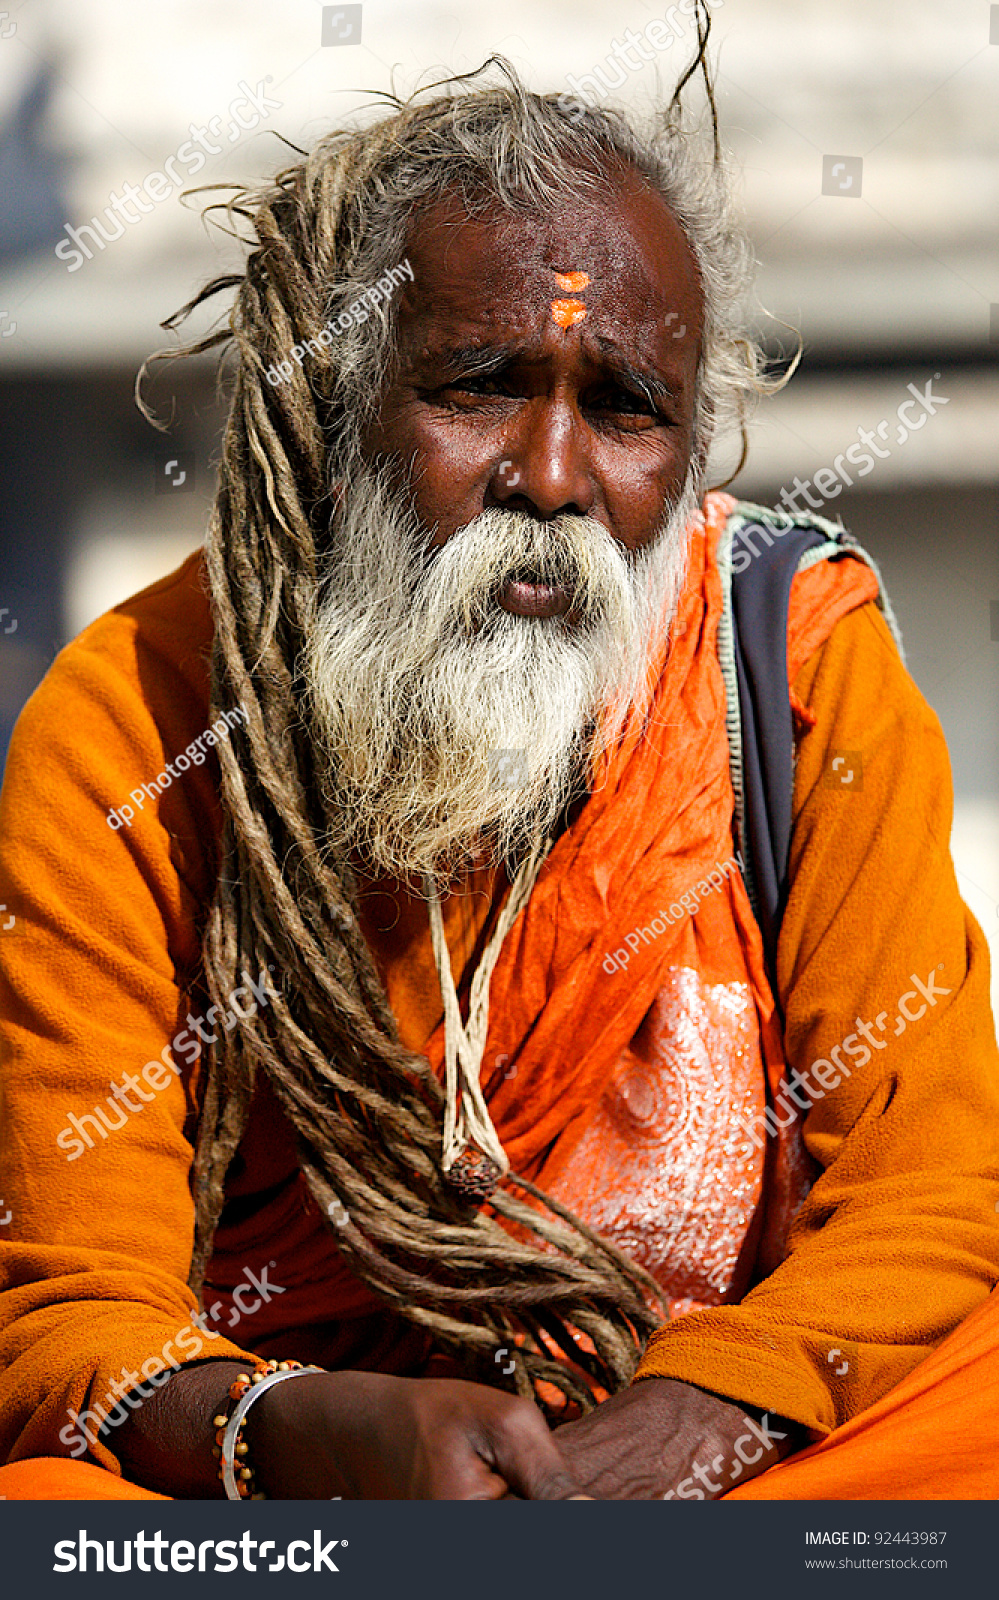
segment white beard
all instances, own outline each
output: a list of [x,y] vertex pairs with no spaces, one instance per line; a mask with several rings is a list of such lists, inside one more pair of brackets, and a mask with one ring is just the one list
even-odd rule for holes
[[[458,881],[473,864],[512,863],[557,829],[561,815],[573,796],[583,794],[587,764],[622,731],[631,704],[647,690],[655,657],[673,618],[686,569],[688,523],[699,507],[693,465],[679,501],[648,546],[630,555],[597,521],[568,515],[546,522],[503,508],[486,509],[434,551],[406,493],[392,487],[386,471],[364,468],[332,522],[332,553],[306,634],[303,661],[313,733],[327,766],[325,782],[334,822],[327,842],[335,852],[355,851],[367,870],[420,883],[426,873],[444,885]],[[571,619],[512,616],[494,598],[504,581],[521,572],[565,587],[573,597]]]

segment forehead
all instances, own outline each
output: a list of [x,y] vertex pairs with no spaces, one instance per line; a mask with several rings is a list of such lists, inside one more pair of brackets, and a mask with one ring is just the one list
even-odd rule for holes
[[[587,309],[579,333],[641,346],[650,354],[659,346],[667,355],[675,329],[683,322],[696,331],[700,326],[702,299],[699,271],[686,236],[663,199],[634,174],[626,171],[601,191],[565,202],[545,214],[512,214],[497,205],[483,214],[470,216],[457,199],[443,199],[421,211],[412,223],[407,250],[415,278],[403,303],[403,326],[420,342],[437,330],[483,339],[551,321],[551,304],[569,294]],[[558,275],[587,274],[586,286],[559,284]]]

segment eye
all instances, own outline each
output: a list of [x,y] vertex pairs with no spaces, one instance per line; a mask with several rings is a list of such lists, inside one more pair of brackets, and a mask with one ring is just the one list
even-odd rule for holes
[[465,377],[457,377],[447,384],[442,386],[442,392],[450,391],[480,395],[491,395],[504,392],[502,379],[492,375],[470,375]]
[[629,411],[643,411],[654,415],[654,410],[647,398],[640,394],[616,385],[613,390],[606,395],[605,400],[606,409]]
[[433,405],[447,406],[452,405],[458,406],[477,400],[492,400],[511,395],[511,387],[502,374],[469,374],[456,376],[444,382],[424,387],[419,385],[416,392],[422,400]]
[[647,418],[657,425],[667,425],[671,420],[642,393],[617,384],[604,386],[586,401],[584,409],[607,418],[614,417]]

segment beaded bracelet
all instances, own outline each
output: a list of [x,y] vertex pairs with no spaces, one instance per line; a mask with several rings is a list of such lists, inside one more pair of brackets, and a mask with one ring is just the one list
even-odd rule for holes
[[218,1478],[224,1483],[228,1499],[265,1499],[265,1495],[255,1489],[255,1471],[247,1460],[248,1446],[242,1435],[244,1421],[250,1407],[266,1389],[287,1378],[323,1371],[319,1366],[305,1366],[298,1361],[257,1361],[252,1374],[239,1373],[228,1388],[230,1407],[214,1417],[215,1437],[214,1456],[220,1463]]

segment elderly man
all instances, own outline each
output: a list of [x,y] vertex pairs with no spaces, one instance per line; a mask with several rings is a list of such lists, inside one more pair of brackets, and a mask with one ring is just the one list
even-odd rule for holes
[[[206,553],[94,624],[64,652],[23,714],[12,748],[0,815],[3,899],[18,920],[1,942],[4,1234],[0,1492],[12,1497],[229,1497],[624,1498],[994,1496],[998,1479],[981,1435],[995,1324],[998,1086],[985,939],[959,899],[949,855],[950,779],[939,725],[902,667],[876,571],[837,528],[779,514],[764,521],[759,563],[805,538],[754,646],[779,667],[783,689],[755,710],[787,718],[786,792],[763,819],[741,756],[754,713],[733,653],[733,539],[760,516],[704,484],[707,446],[769,382],[741,319],[751,257],[730,211],[723,167],[669,116],[648,140],[611,114],[528,93],[512,75],[405,106],[364,131],[335,134],[243,204],[258,232],[230,324],[239,359]],[[747,895],[752,837],[773,838],[786,800],[790,845],[777,896]]]

